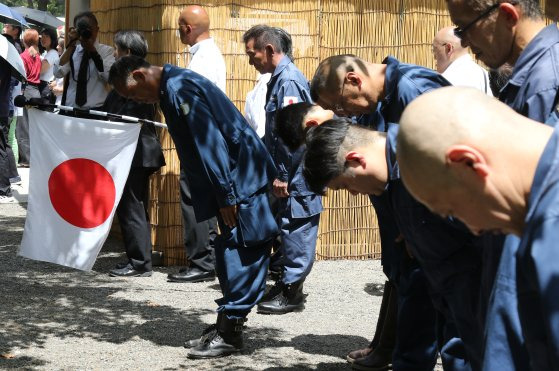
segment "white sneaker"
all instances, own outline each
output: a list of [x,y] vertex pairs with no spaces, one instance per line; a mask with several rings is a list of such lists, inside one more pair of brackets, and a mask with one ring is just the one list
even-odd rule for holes
[[18,201],[12,196],[0,195],[0,204],[9,203],[14,203]]

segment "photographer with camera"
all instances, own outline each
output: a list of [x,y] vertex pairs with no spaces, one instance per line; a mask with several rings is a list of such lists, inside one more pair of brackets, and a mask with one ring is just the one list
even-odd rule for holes
[[[62,104],[85,109],[97,109],[102,106],[108,94],[107,81],[110,68],[115,60],[113,47],[96,42],[99,29],[97,19],[92,12],[87,11],[77,14],[74,18],[74,28],[70,29],[68,36],[69,41],[65,52],[60,58],[60,66],[55,73],[55,77],[67,76]],[[68,112],[67,114],[76,114]]]

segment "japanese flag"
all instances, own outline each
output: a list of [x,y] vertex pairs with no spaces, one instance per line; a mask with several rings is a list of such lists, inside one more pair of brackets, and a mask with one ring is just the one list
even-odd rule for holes
[[29,108],[29,123],[31,156],[30,179],[27,216],[19,255],[32,259],[50,262],[83,270],[91,270],[98,253],[108,235],[112,220],[128,175],[139,135],[140,125],[110,122],[69,117]]

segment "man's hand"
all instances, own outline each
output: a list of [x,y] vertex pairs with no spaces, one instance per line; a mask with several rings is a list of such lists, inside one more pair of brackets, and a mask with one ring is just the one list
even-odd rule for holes
[[237,222],[237,214],[238,206],[236,205],[230,205],[232,206],[227,206],[220,208],[220,213],[225,224],[230,228],[232,228],[236,226]]
[[275,179],[273,183],[273,192],[276,197],[281,198],[288,197],[289,193],[287,189],[289,184],[278,179]]

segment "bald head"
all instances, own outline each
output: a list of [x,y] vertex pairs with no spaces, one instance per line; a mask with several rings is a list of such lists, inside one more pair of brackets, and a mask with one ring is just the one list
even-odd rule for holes
[[402,177],[407,180],[412,177],[427,178],[440,185],[449,186],[455,179],[446,170],[446,156],[448,148],[454,145],[462,144],[494,147],[496,138],[503,138],[510,134],[518,126],[529,120],[517,114],[504,104],[492,98],[473,88],[444,87],[422,95],[410,103],[404,111],[400,123],[401,127],[398,138],[398,160],[403,172]]
[[203,40],[209,38],[210,19],[205,9],[197,5],[191,5],[183,9],[180,14],[178,22],[179,26],[179,31],[182,43],[192,46],[198,42]]
[[437,73],[443,73],[453,61],[467,53],[467,48],[462,47],[461,40],[454,35],[454,27],[449,26],[441,29],[436,34],[432,44],[432,49],[436,64]]
[[435,212],[443,215],[454,214],[464,221],[474,232],[489,229],[510,233],[523,220],[523,216],[515,213],[524,206],[526,196],[529,192],[535,168],[552,129],[518,114],[502,103],[473,88],[445,87],[422,95],[407,106],[400,120],[401,127],[398,135],[397,154],[402,179],[412,195]]

